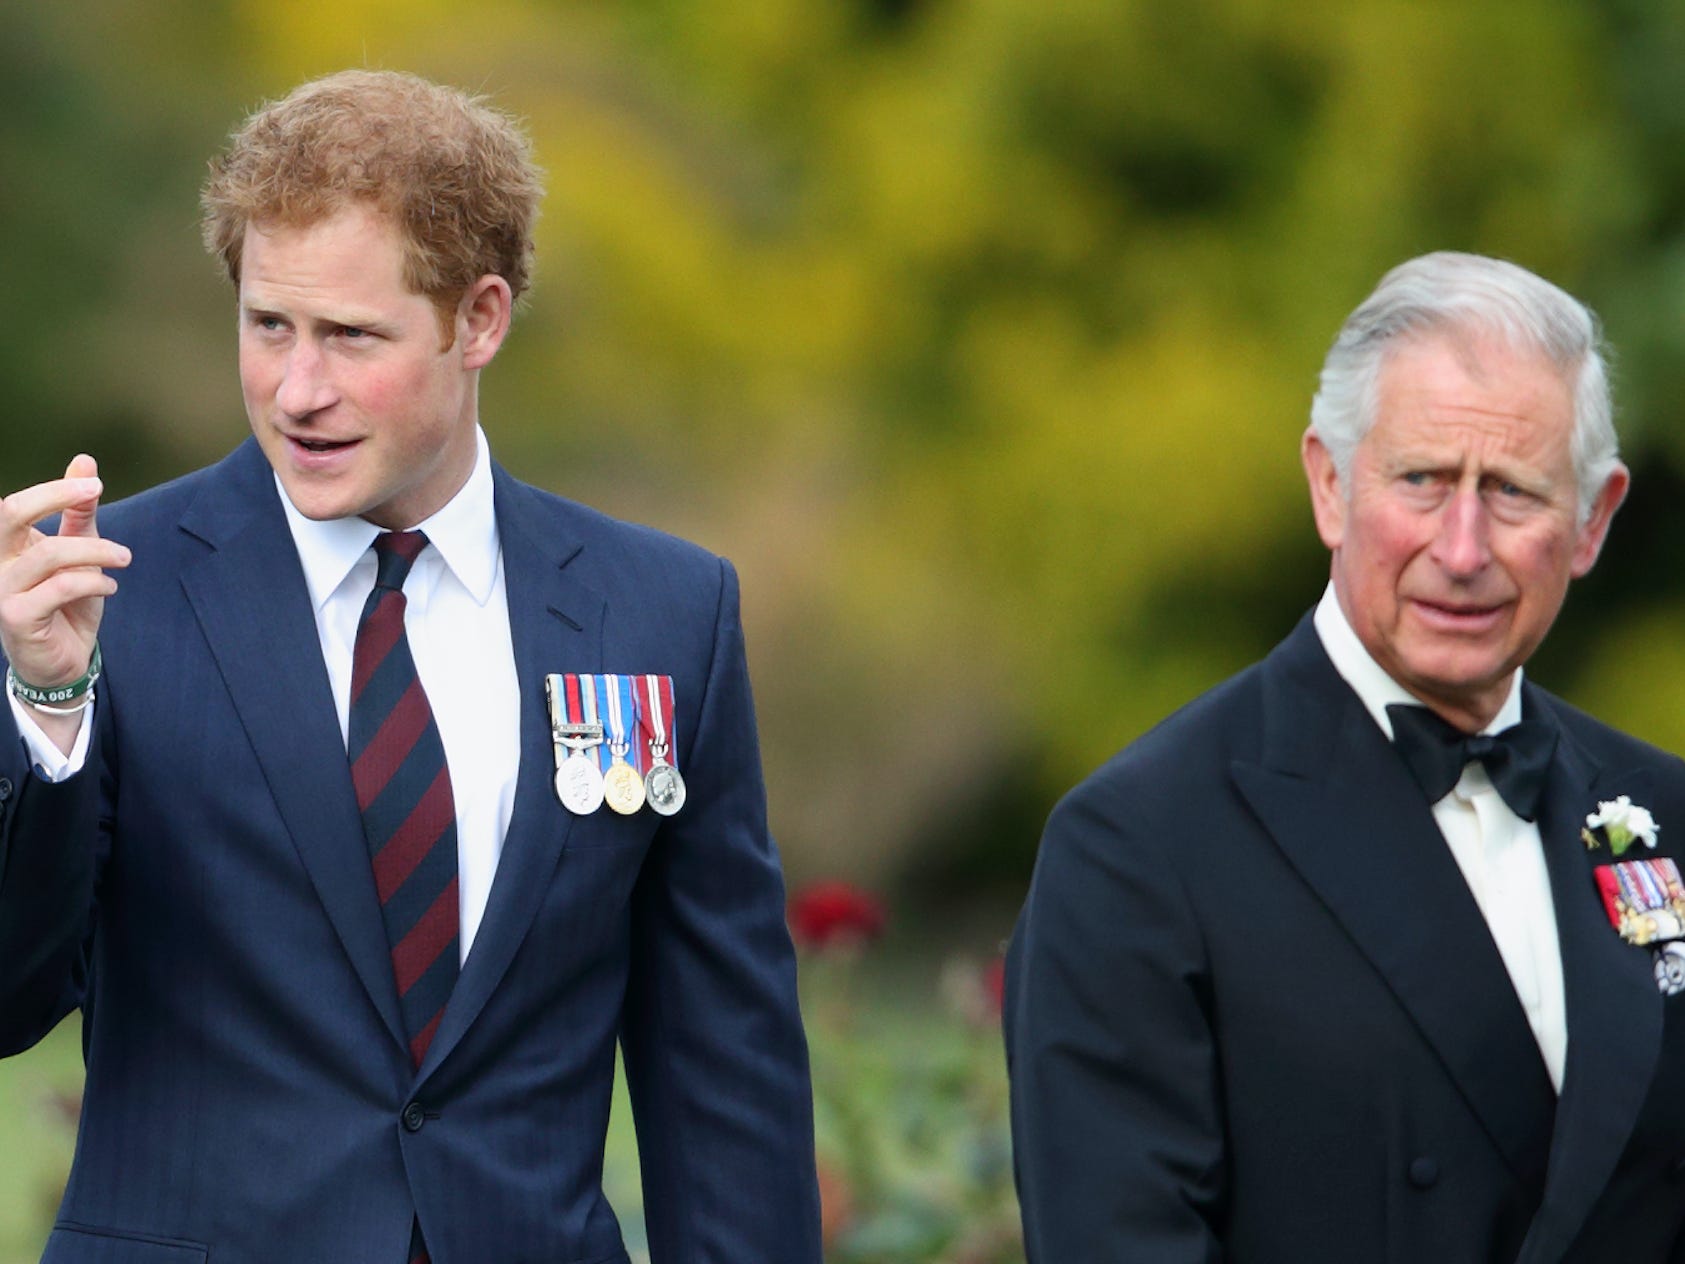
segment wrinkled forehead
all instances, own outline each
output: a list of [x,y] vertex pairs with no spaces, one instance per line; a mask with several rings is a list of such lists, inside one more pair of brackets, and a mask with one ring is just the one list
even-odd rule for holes
[[1431,346],[1447,350],[1469,376],[1478,379],[1489,376],[1495,367],[1507,369],[1510,365],[1528,365],[1542,377],[1554,377],[1559,385],[1571,393],[1582,356],[1567,348],[1539,338],[1511,322],[1487,316],[1462,315],[1446,318],[1395,333],[1385,342],[1378,361],[1381,374],[1394,359]]
[[1542,462],[1569,461],[1574,413],[1573,389],[1562,368],[1535,347],[1517,348],[1494,336],[1449,336],[1420,335],[1394,347],[1382,365],[1376,384],[1375,424],[1366,438],[1381,446],[1494,448]]

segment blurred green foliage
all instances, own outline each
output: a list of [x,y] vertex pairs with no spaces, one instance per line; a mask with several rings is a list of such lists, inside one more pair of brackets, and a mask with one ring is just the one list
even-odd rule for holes
[[1615,348],[1635,497],[1538,664],[1538,676],[1613,722],[1683,748],[1685,594],[1671,555],[1685,454],[1685,100],[1676,89],[1685,11],[1641,1],[1073,0],[651,0],[615,5],[554,0],[67,1],[12,9],[0,53],[0,370],[8,487],[54,473],[78,447],[96,452],[114,489],[128,492],[218,456],[242,436],[229,294],[196,240],[196,190],[205,160],[247,108],[309,76],[353,63],[408,68],[484,91],[529,121],[550,176],[536,293],[484,387],[483,414],[496,451],[517,473],[605,508],[695,537],[740,563],[776,829],[796,878],[833,872],[936,889],[1022,883],[1042,814],[1059,789],[1184,700],[1265,651],[1317,597],[1326,567],[1307,514],[1296,448],[1322,352],[1342,317],[1395,261],[1440,246],[1506,255],[1568,286],[1604,313]]
[[[802,946],[801,988],[814,1074],[818,1152],[826,1248],[830,1264],[1022,1264],[1023,1252],[1011,1172],[1005,1065],[1000,1054],[1000,962],[980,962],[974,954],[932,952],[915,932],[894,932],[888,945]],[[69,1165],[79,1103],[81,1025],[73,1017],[25,1056],[0,1062],[0,1264],[24,1264],[37,1258],[51,1226]],[[602,1180],[634,1264],[649,1262],[631,1107],[624,1078],[618,1074]]]
[[1023,1264],[1024,1251],[1011,1162],[1006,1068],[1001,1053],[999,975],[972,958],[953,954],[914,992],[885,979],[881,968],[834,950],[802,955],[802,994],[813,1064],[818,1159],[826,1260],[834,1264]]
[[[1429,248],[1471,249],[1515,259],[1580,294],[1602,313],[1618,355],[1617,394],[1635,488],[1598,569],[1576,591],[1534,674],[1611,722],[1685,750],[1685,579],[1675,557],[1685,486],[1685,9],[1648,0],[1061,0],[481,0],[61,0],[9,7],[0,56],[0,428],[7,489],[55,474],[75,450],[94,451],[114,492],[129,493],[218,457],[243,436],[227,285],[198,246],[196,195],[205,161],[248,108],[310,76],[353,64],[405,68],[483,91],[530,122],[549,180],[536,291],[485,386],[482,411],[496,453],[522,477],[699,540],[740,564],[774,821],[793,880],[835,873],[908,887],[936,906],[970,892],[1017,899],[1047,805],[1085,770],[1188,698],[1266,651],[1319,595],[1327,565],[1310,524],[1296,451],[1322,354],[1340,321],[1390,265]],[[836,1259],[992,1259],[1011,1248],[994,1036],[851,1019],[825,979],[809,976],[822,1149],[854,1212],[832,1243]],[[9,1068],[5,1140],[52,1169],[10,1190],[35,1232],[65,1158],[51,1102],[73,1087],[73,1031]],[[631,1158],[616,1149],[610,1176],[630,1186]],[[985,1236],[944,1238],[959,1215]]]
[[79,1108],[82,1071],[79,1022],[70,1019],[26,1055],[0,1062],[0,1195],[0,1264],[33,1264],[41,1255],[69,1170]]

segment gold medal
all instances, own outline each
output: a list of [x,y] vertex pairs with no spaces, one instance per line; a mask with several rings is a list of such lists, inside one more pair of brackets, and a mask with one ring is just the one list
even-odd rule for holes
[[645,802],[645,789],[642,777],[625,758],[630,749],[629,722],[631,718],[632,698],[629,678],[622,676],[606,676],[603,701],[603,709],[612,761],[604,776],[605,799],[612,810],[624,815],[636,814]]
[[617,755],[609,770],[603,777],[603,790],[604,800],[612,810],[625,815],[635,814],[644,805],[646,798],[644,781],[631,765]]

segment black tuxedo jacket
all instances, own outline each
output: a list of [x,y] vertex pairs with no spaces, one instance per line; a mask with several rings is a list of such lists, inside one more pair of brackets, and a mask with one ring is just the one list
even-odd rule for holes
[[[637,1115],[650,1243],[655,1264],[818,1264],[819,1236],[808,1074],[777,858],[769,836],[732,568],[698,548],[526,487],[494,466],[495,498],[520,696],[521,754],[514,806],[484,918],[423,1066],[412,1068],[364,835],[305,581],[268,465],[250,440],[220,465],[101,511],[102,530],[134,549],[100,632],[106,666],[88,766],[57,786],[31,775],[8,708],[0,705],[0,1055],[28,1046],[74,1005],[84,1009],[86,1096],[73,1173],[44,1258],[50,1264],[249,1264],[283,1260],[400,1264],[418,1215],[434,1264],[627,1264],[618,1225],[600,1184],[618,1043]],[[557,801],[543,678],[549,672],[664,673],[675,681],[677,752],[690,797],[678,816],[571,815]]]
[[1659,855],[1685,846],[1685,763],[1606,727],[1528,683],[1522,709],[1561,730],[1540,824],[1559,929],[1569,1035],[1564,1085],[1558,1100],[1493,939],[1419,789],[1373,719],[1331,665],[1308,617],[1267,659],[1185,708],[1122,752],[1069,795],[1051,816],[1009,957],[1007,1024],[1016,1166],[1031,1264],[1511,1264],[1685,1261],[1685,996],[1664,997],[1654,980],[1651,949],[1626,945],[1611,927],[1596,891],[1593,868],[1613,859],[1580,841],[1584,816],[1620,793],[1652,811],[1661,827]]

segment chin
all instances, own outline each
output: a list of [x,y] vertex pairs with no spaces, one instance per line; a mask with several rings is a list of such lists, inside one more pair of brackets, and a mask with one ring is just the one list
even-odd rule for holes
[[355,508],[347,505],[338,499],[309,494],[308,490],[295,488],[283,482],[283,486],[294,507],[306,518],[315,521],[326,521],[353,516],[359,511]]
[[1411,677],[1436,695],[1449,698],[1473,698],[1503,683],[1513,669],[1489,660],[1475,662],[1464,659],[1439,659],[1412,665]]
[[313,521],[323,522],[356,516],[355,511],[338,507],[310,508],[299,506],[300,512],[307,518]]

